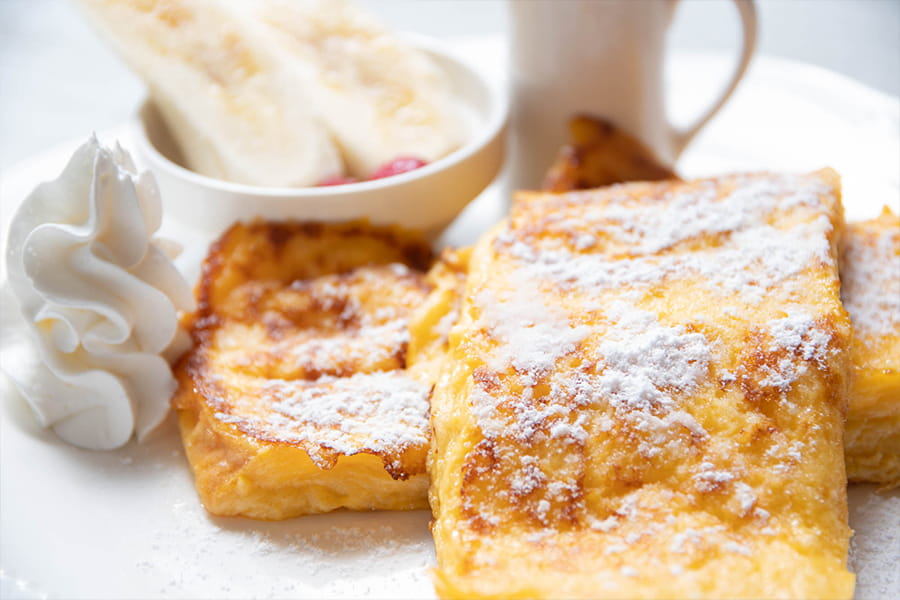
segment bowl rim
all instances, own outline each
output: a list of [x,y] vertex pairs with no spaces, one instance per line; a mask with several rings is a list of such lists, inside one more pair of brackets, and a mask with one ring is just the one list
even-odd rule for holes
[[150,159],[146,168],[167,168],[173,175],[193,184],[225,193],[247,195],[291,198],[340,196],[349,193],[363,193],[424,179],[466,161],[486,147],[503,132],[508,123],[511,100],[499,81],[494,81],[482,71],[456,54],[440,39],[416,33],[400,32],[398,36],[419,49],[453,63],[481,85],[487,96],[489,106],[486,118],[467,142],[452,152],[417,169],[388,177],[330,186],[280,187],[237,183],[200,174],[178,164],[173,161],[156,148],[147,132],[145,113],[153,104],[153,100],[148,94],[140,104],[133,124],[135,143],[141,147],[141,152]]

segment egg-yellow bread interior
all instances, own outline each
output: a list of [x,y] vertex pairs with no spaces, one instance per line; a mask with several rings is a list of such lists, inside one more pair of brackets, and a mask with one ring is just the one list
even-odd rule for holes
[[518,193],[510,217],[481,239],[471,253],[458,323],[450,330],[448,356],[430,401],[434,439],[429,456],[438,595],[447,598],[852,598],[855,579],[846,566],[849,537],[842,441],[849,383],[850,322],[839,298],[836,245],[843,227],[839,180],[827,170],[806,175],[738,175],[688,182],[636,183],[568,193]]
[[[180,386],[174,400],[185,447],[202,503],[213,514],[278,519],[345,508],[365,510],[427,508],[426,454],[430,439],[428,398],[432,384],[426,369],[407,368],[408,324],[411,313],[422,305],[433,286],[424,274],[432,259],[427,242],[409,232],[359,223],[332,225],[259,222],[232,226],[210,250],[197,291],[199,307],[190,324],[195,347],[176,368]],[[440,334],[421,333],[420,356],[434,355],[428,344],[441,341]]]
[[882,483],[886,488],[900,485],[900,218],[886,209],[878,218],[848,225],[841,244],[841,261],[842,299],[853,323],[854,335],[851,352],[854,375],[846,426],[845,453],[848,478],[853,481]]

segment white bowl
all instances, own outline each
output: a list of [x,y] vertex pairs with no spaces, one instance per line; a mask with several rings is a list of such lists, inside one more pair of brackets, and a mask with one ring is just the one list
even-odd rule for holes
[[495,179],[503,164],[508,107],[506,92],[495,82],[488,81],[477,71],[426,38],[410,35],[409,40],[429,54],[448,75],[455,95],[465,103],[474,120],[470,140],[454,152],[413,171],[382,179],[334,186],[295,188],[267,187],[239,184],[204,176],[179,165],[179,152],[154,104],[149,99],[141,106],[134,131],[135,153],[142,166],[151,170],[157,178],[166,215],[193,228],[212,233],[224,230],[234,222],[258,217],[277,220],[292,219],[319,221],[339,221],[366,218],[377,224],[398,224],[423,231],[430,236],[437,235],[477,196]]

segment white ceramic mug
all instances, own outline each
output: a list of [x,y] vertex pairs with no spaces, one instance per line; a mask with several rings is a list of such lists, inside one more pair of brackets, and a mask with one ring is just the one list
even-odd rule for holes
[[509,0],[512,121],[511,184],[516,188],[536,188],[561,147],[568,141],[568,122],[576,114],[585,113],[607,119],[638,138],[665,164],[672,165],[687,144],[725,103],[744,74],[755,49],[757,22],[753,0],[734,0],[743,28],[743,49],[731,79],[718,98],[694,123],[683,129],[674,128],[668,120],[665,106],[664,61],[666,37],[678,0]]

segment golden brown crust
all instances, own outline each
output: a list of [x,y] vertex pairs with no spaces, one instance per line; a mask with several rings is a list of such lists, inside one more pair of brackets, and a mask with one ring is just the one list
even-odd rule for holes
[[256,221],[248,224],[236,223],[212,244],[202,269],[196,292],[198,303],[196,317],[201,320],[215,312],[217,303],[225,299],[234,287],[248,281],[276,281],[285,283],[345,272],[360,266],[399,263],[419,271],[425,271],[433,261],[430,247],[418,234],[396,227],[375,227],[363,221],[332,224],[289,221],[283,222]]
[[578,115],[569,122],[571,142],[560,149],[557,159],[546,174],[542,186],[543,191],[560,192],[597,188],[625,182],[675,180],[679,179],[675,172],[661,164],[642,143],[608,121],[585,115]]

